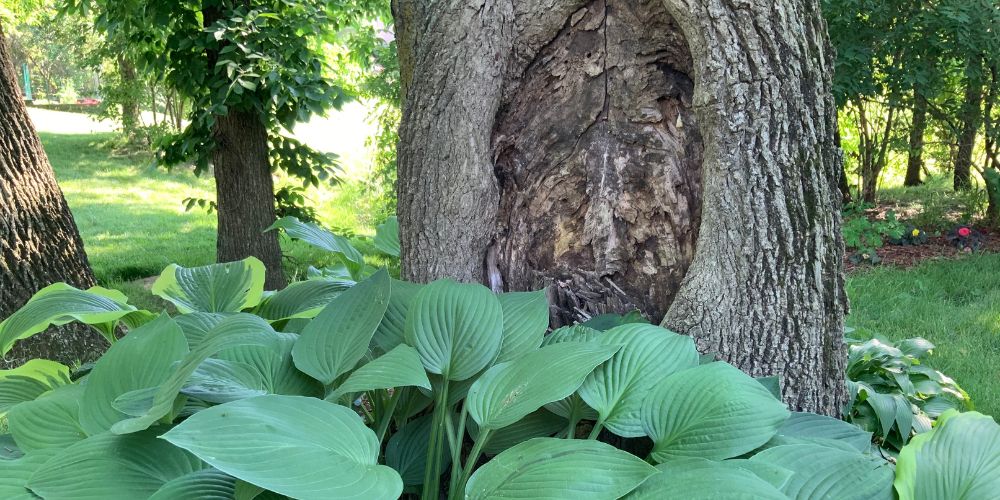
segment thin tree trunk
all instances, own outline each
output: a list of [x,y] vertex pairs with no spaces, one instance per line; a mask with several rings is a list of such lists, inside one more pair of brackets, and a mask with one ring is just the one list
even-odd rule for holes
[[[39,139],[25,109],[3,31],[0,25],[0,320],[4,319],[22,306],[37,290],[56,282],[65,282],[80,288],[89,288],[95,284],[79,233]],[[84,326],[70,324],[17,343],[12,351],[0,361],[0,367],[6,368],[19,365],[33,358],[46,358],[69,364],[95,360],[106,347],[106,341],[96,332]]]
[[251,256],[259,258],[267,268],[266,287],[270,290],[283,288],[287,283],[281,265],[281,252],[276,231],[264,232],[275,220],[273,180],[270,168],[268,154],[267,131],[255,113],[230,111],[229,115],[217,117],[214,133],[217,144],[213,154],[214,175],[216,180],[218,216],[217,257],[219,262],[235,261]]
[[920,94],[915,86],[914,93],[914,101],[912,111],[912,122],[910,131],[908,159],[906,173],[904,181],[904,186],[917,186],[922,184],[921,175],[921,170],[923,167],[923,161],[924,135],[926,130],[927,122],[926,118],[928,105],[927,101],[924,96]]
[[404,277],[422,282],[442,277],[486,283],[498,291],[548,287],[556,325],[595,313],[639,308],[653,320],[694,337],[703,352],[716,352],[751,374],[782,376],[785,398],[793,407],[837,415],[844,404],[842,325],[847,303],[843,288],[838,181],[843,168],[835,141],[836,111],[830,91],[833,62],[818,1],[733,5],[715,0],[520,0],[512,2],[458,1],[445,6],[416,0],[399,0],[395,10],[404,96],[399,153],[399,207]]
[[977,137],[981,122],[981,111],[983,96],[982,80],[977,70],[973,66],[979,63],[970,61],[969,66],[966,71],[966,80],[965,99],[961,110],[962,129],[959,136],[958,150],[955,158],[954,169],[954,189],[957,191],[971,188],[971,171],[972,159]]
[[140,105],[136,91],[138,88],[136,72],[134,65],[123,54],[117,57],[119,71],[122,83],[122,87],[126,90],[125,94],[125,98],[121,104],[122,120],[122,126],[123,130],[128,137],[134,137],[140,124]]

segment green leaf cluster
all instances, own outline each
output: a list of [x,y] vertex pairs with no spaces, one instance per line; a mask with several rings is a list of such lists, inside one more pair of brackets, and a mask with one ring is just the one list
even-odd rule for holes
[[[55,302],[41,302],[53,292],[44,291],[25,309],[43,320],[20,316],[9,336],[22,339],[51,317],[103,324],[125,313],[147,318],[111,347],[88,374],[71,381],[68,368],[41,359],[0,375],[0,398],[10,434],[0,436],[0,498],[157,498],[331,498],[394,499],[406,494],[430,498],[765,498],[769,499],[892,498],[894,468],[871,447],[871,433],[830,417],[789,411],[776,395],[773,380],[756,380],[727,363],[701,359],[691,338],[627,317],[605,317],[599,322],[549,330],[549,307],[544,291],[495,294],[481,285],[442,280],[423,285],[392,280],[385,270],[358,269],[357,281],[327,278],[298,283],[269,296],[263,293],[263,267],[255,259],[191,269],[170,266],[157,281],[152,292],[177,306],[177,316],[134,311],[111,299],[87,310],[101,294],[78,291]],[[951,492],[967,483],[974,491],[995,486],[989,472],[999,457],[996,424],[982,416],[943,414],[938,429],[917,438],[900,455],[899,493]],[[292,230],[350,259],[336,239],[287,223]],[[899,348],[918,358],[933,346],[915,342]],[[954,455],[957,447],[977,446],[973,464]],[[927,467],[939,467],[940,474],[928,476]],[[868,364],[877,356],[860,355]]]

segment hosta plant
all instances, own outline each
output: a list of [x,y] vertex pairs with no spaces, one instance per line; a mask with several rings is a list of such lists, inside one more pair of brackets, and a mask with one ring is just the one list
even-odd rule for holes
[[[274,293],[264,293],[261,264],[250,260],[191,269],[170,266],[153,287],[153,292],[176,306],[176,316],[137,311],[118,297],[104,297],[101,290],[41,295],[0,325],[0,335],[12,343],[38,332],[47,324],[77,320],[111,333],[125,320],[131,328],[88,372],[71,375],[67,367],[41,359],[0,375],[0,401],[9,434],[0,436],[0,498],[87,499],[424,498],[706,499],[711,498],[892,498],[893,467],[871,451],[871,435],[842,421],[814,414],[790,412],[769,387],[728,364],[700,358],[690,338],[644,323],[606,324],[603,331],[578,324],[547,333],[548,309],[544,292],[495,294],[481,286],[442,280],[424,286],[391,279],[386,272],[357,267],[357,280],[303,282]],[[913,454],[918,468],[964,442],[944,426]],[[984,452],[954,468],[964,481],[989,472],[994,455]],[[920,492],[937,486],[897,481],[897,487]]]
[[905,339],[894,343],[879,337],[866,340],[847,339],[849,352],[847,369],[848,389],[851,399],[845,415],[848,420],[873,433],[878,443],[892,453],[901,449],[913,435],[929,431],[934,420],[949,410],[971,411],[973,406],[968,394],[952,379],[929,365],[929,359],[936,346],[922,338]]

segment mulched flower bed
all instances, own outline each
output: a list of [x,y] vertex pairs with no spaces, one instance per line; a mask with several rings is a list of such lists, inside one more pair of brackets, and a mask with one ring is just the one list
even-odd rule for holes
[[[928,260],[943,259],[958,259],[970,254],[959,249],[949,243],[946,235],[931,236],[925,244],[913,246],[892,245],[888,244],[876,251],[881,260],[879,265],[903,268],[910,268]],[[1000,234],[995,230],[976,228],[983,236],[982,246],[974,253],[1000,253]],[[845,258],[845,265],[848,273],[858,269],[870,268],[874,266],[866,264],[854,264]]]

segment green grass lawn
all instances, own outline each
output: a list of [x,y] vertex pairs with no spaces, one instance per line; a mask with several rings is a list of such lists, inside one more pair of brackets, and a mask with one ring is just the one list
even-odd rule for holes
[[956,261],[932,261],[910,270],[876,268],[853,276],[848,280],[847,289],[853,307],[847,323],[851,326],[880,334],[895,340],[912,337],[925,337],[937,346],[931,363],[935,368],[954,378],[971,396],[979,411],[992,415],[1000,415],[1000,255],[970,256]]
[[[141,286],[131,281],[158,275],[171,262],[186,266],[206,265],[215,261],[215,239],[216,215],[197,209],[186,211],[181,200],[189,197],[214,199],[214,180],[209,177],[196,177],[188,170],[169,171],[151,166],[149,157],[113,157],[102,144],[114,136],[109,133],[74,134],[39,132],[42,140],[81,233],[89,259],[100,284],[122,290],[140,306],[158,305]],[[320,207],[321,216],[334,213],[335,218],[323,217],[325,222],[356,231],[360,236],[353,241],[364,252],[373,253],[372,245],[365,240],[372,228],[359,225],[358,218],[347,217],[358,193],[356,189],[344,189],[343,196],[334,188],[320,191],[314,196],[325,201]],[[293,278],[310,265],[322,266],[332,263],[328,255],[303,243],[284,240],[282,244],[286,257],[286,270]]]

